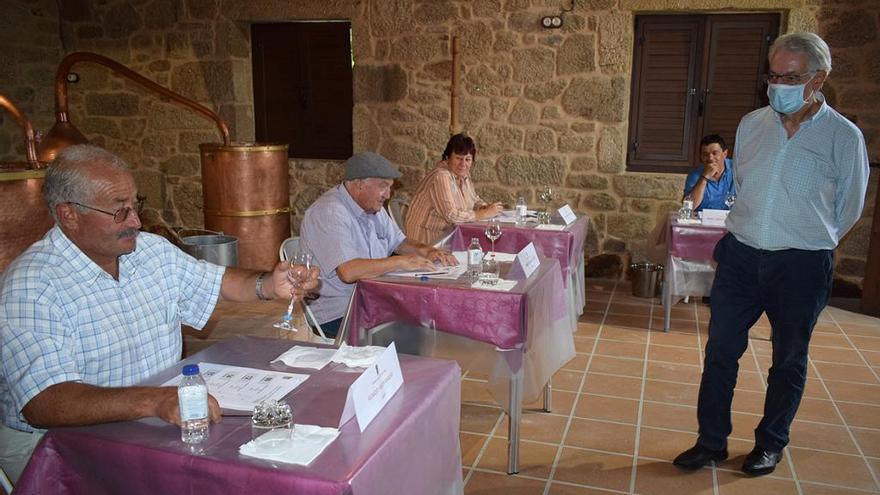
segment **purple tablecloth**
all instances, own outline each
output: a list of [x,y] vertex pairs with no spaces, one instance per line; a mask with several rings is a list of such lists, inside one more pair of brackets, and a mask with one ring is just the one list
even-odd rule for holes
[[720,227],[700,225],[679,225],[673,220],[670,225],[671,231],[670,256],[695,261],[712,261],[713,253],[716,243],[727,233],[726,227]]
[[[308,467],[267,461],[238,455],[238,447],[251,438],[250,418],[227,417],[212,427],[210,438],[203,452],[193,456],[180,441],[179,428],[154,418],[79,428],[63,428],[48,430],[16,486],[16,494],[115,493],[137,494],[210,493],[383,494],[461,493],[461,463],[459,443],[460,369],[454,362],[399,355],[405,384],[362,434],[354,420],[342,426],[339,437]],[[332,365],[318,371],[294,369],[312,376],[286,398],[292,405],[296,423],[337,426],[348,387],[360,375]],[[293,369],[268,363],[290,347],[290,341],[237,336],[189,357],[185,362],[207,362],[281,370]],[[149,384],[160,384],[179,373],[180,364],[150,379]]]
[[[530,242],[534,244],[537,252],[546,257],[554,258],[558,260],[563,273],[563,282],[567,288],[571,272],[576,269],[583,252],[589,218],[581,215],[563,231],[537,230],[534,224],[528,224],[522,227],[518,227],[513,224],[507,223],[502,223],[502,235],[495,243],[495,248],[498,252],[509,253],[517,253]],[[466,250],[471,238],[478,238],[484,251],[491,249],[491,244],[485,235],[486,222],[477,222],[457,225],[454,231],[452,241],[452,250]]]

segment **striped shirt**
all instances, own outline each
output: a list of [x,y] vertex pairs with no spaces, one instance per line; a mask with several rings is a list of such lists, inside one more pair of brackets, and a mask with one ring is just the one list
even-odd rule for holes
[[822,104],[815,114],[800,124],[798,131],[789,139],[778,113],[768,106],[749,113],[741,121],[736,136],[734,172],[738,197],[727,219],[727,228],[742,242],[757,249],[778,250],[793,248],[807,250],[832,250],[858,220],[863,209],[869,174],[868,159],[864,138],[857,127],[825,103],[822,96]]
[[325,193],[306,210],[301,227],[301,241],[303,248],[314,254],[321,272],[320,296],[309,304],[320,325],[343,317],[353,290],[353,285],[341,281],[336,270],[341,264],[354,259],[379,259],[389,257],[406,238],[401,230],[383,208],[373,214],[365,211],[354,200],[343,185],[338,185]]
[[9,428],[33,432],[21,414],[22,409],[36,395],[50,386],[64,382],[78,382],[107,387],[131,386],[180,360],[182,352],[181,323],[197,328],[204,326],[217,302],[225,268],[196,260],[158,236],[141,232],[134,252],[119,257],[119,281],[115,279],[89,259],[56,225],[42,239],[31,246],[9,266],[0,281],[0,416]]
[[431,245],[455,224],[475,220],[474,208],[485,204],[476,193],[470,178],[458,179],[449,169],[445,161],[441,161],[421,182],[414,195],[408,210],[405,225],[405,230],[408,238]]

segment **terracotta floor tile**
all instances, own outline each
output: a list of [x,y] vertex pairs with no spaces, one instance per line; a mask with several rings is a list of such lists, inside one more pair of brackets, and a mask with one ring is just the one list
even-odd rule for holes
[[646,343],[631,343],[606,340],[601,337],[596,350],[596,355],[604,355],[612,357],[625,357],[637,359],[643,359],[645,354]]
[[663,332],[662,329],[658,329],[651,332],[651,343],[662,345],[693,348],[691,347],[699,347],[699,342],[695,332],[686,332],[677,331]]
[[549,495],[607,495],[610,493],[605,490],[596,489],[575,485],[571,485],[555,482],[550,485]]
[[[728,438],[728,449],[729,455],[728,459],[720,463],[720,468],[724,470],[740,473],[742,465],[746,456],[754,447],[754,439],[747,440]],[[787,460],[784,456],[782,463],[780,461],[772,475],[775,478],[793,479]]]
[[484,404],[489,405],[496,405],[489,391],[487,382],[464,379],[461,384],[461,398],[462,402],[467,402]]
[[576,339],[580,337],[585,338],[592,338],[596,336],[598,332],[600,327],[599,323],[582,322],[578,322],[576,331],[574,335]]
[[765,387],[763,375],[756,372],[746,371],[739,371],[737,378],[736,389],[740,390],[764,393]]
[[[687,333],[693,335],[696,339],[696,332],[699,328],[696,321],[692,317],[689,319],[670,319],[670,333],[676,332],[679,333]],[[664,333],[664,327],[665,321],[661,312],[658,316],[657,312],[652,319],[651,326],[652,331],[659,333]]]
[[[821,332],[814,332],[810,340],[810,345],[820,347],[834,347],[848,349],[852,349],[853,347],[849,342],[845,336],[839,333],[834,334]],[[861,348],[863,346],[856,346]],[[873,349],[876,350],[880,350],[880,349]]]
[[[868,364],[873,367],[880,367],[880,352],[874,351],[868,351],[862,350],[861,353],[867,363]],[[850,363],[853,364],[864,364],[861,362],[857,363]]]
[[642,426],[665,428],[693,432],[697,432],[697,411],[695,405],[684,405],[649,402],[644,402],[642,413]]
[[564,441],[565,445],[630,455],[633,453],[635,441],[635,426],[618,424],[578,418],[573,418],[570,429]]
[[764,341],[769,343],[770,336],[773,330],[768,326],[762,325],[756,325],[750,329],[749,334],[751,340]]
[[857,488],[865,490],[877,490],[876,486],[865,462],[861,457],[841,454],[821,452],[812,450],[792,447],[788,449],[793,459],[798,478],[805,481],[813,481],[835,485],[843,487]]
[[472,475],[465,487],[464,492],[467,495],[484,495],[492,493],[503,493],[507,495],[534,495],[542,492],[545,482],[521,477],[514,475],[500,474],[474,471]]
[[460,434],[460,443],[462,459],[462,464],[464,467],[468,467],[472,466],[474,461],[489,437],[485,436],[462,432]]
[[871,428],[880,429],[880,406],[857,404],[838,402],[837,404],[848,425]]
[[836,425],[826,425],[806,422],[795,419],[792,424],[790,435],[790,446],[795,447],[809,448],[853,454],[858,454],[858,451],[845,427]]
[[663,382],[649,379],[645,384],[645,389],[644,396],[645,400],[675,404],[696,405],[699,387],[693,384]]
[[488,434],[495,425],[499,417],[503,412],[499,407],[488,407],[466,404],[462,404],[461,409],[460,430],[468,432]]
[[700,351],[695,347],[681,347],[658,345],[653,343],[649,346],[648,355],[648,361],[654,361],[699,366],[702,360]]
[[853,383],[829,380],[825,380],[825,385],[830,393],[832,398],[837,401],[844,401],[870,403],[880,405],[880,384],[865,384]]
[[826,400],[804,397],[801,401],[800,405],[796,414],[796,419],[814,421],[835,424],[842,424],[842,420],[830,401]]
[[617,398],[586,394],[581,394],[575,409],[574,415],[581,418],[600,419],[635,424],[637,420],[639,403],[638,400]]
[[635,491],[641,495],[678,495],[682,494],[697,495],[709,495],[713,493],[713,486],[711,470],[707,469],[701,469],[695,472],[683,472],[677,468],[670,462],[663,462],[638,459]]
[[[847,488],[837,487],[801,481],[800,484],[802,491],[804,495],[864,495],[867,493],[861,490]],[[869,493],[879,493],[877,492],[867,492]]]
[[682,452],[692,447],[696,443],[697,437],[696,433],[690,433],[664,430],[647,427],[641,427],[639,437],[639,447],[638,456],[648,458],[671,461]]
[[603,322],[605,314],[604,311],[590,311],[588,310],[583,313],[579,319],[579,322],[583,322],[590,323],[599,324]]
[[635,315],[649,315],[652,309],[651,305],[645,304],[619,303],[612,301],[607,312],[610,314]]
[[667,381],[674,381],[695,384],[700,383],[702,373],[700,367],[675,363],[649,361],[647,369],[647,378],[651,379]]
[[552,384],[554,389],[574,392],[578,392],[581,385],[582,378],[584,374],[583,372],[579,372],[563,369],[553,375],[552,380]]
[[631,477],[633,460],[632,456],[602,453],[571,448],[563,448],[562,454],[558,462],[554,479],[583,485],[621,491],[628,491]]
[[609,314],[605,316],[604,325],[611,325],[617,327],[627,327],[639,329],[646,329],[650,318],[648,315],[631,315]]
[[808,377],[806,384],[805,383],[804,397],[811,398],[826,399],[830,399],[830,397],[826,391],[825,388],[818,378],[814,377]]
[[591,372],[588,372],[586,381],[581,393],[587,393],[627,398],[639,399],[641,394],[641,379],[628,377],[622,377],[607,375],[603,375]]
[[608,299],[600,300],[592,300],[588,296],[584,307],[584,311],[595,312],[599,312],[603,313],[607,310],[608,306]]
[[[554,389],[551,394],[551,412],[562,415],[569,415],[571,412],[578,394],[574,392],[560,390]],[[524,411],[539,412],[543,412],[543,393],[539,398],[532,402],[523,404]]]
[[836,323],[824,322],[817,322],[814,328],[814,334],[818,332],[820,333],[843,334],[840,328]]
[[880,325],[877,324],[877,318],[869,318],[861,321],[873,321],[873,324],[862,324],[842,321],[838,321],[844,333],[849,336],[861,336],[876,337],[880,336]]
[[599,355],[595,355],[592,360],[589,371],[620,376],[627,376],[641,378],[643,373],[644,361],[640,359],[621,358]]
[[[549,474],[559,446],[525,441],[520,441],[519,474],[542,478],[547,478]],[[508,457],[508,447],[506,439],[494,437],[490,440],[486,450],[477,467],[506,473]]]
[[646,343],[648,339],[648,332],[642,328],[634,328],[620,327],[606,324],[603,327],[601,335],[602,340],[611,340],[619,342],[642,343]]
[[[561,440],[568,418],[564,416],[546,413],[534,412],[523,412],[520,428],[520,439],[540,442],[559,444]],[[501,425],[496,431],[495,436],[501,438],[507,438],[508,430],[508,417],[505,415]]]
[[751,442],[754,442],[754,430],[759,423],[762,417],[761,415],[732,411],[731,416],[732,430],[731,437]]
[[751,495],[762,494],[785,495],[798,495],[797,486],[793,480],[762,477],[751,477],[739,472],[737,473],[725,471],[718,471],[718,477],[719,495]]
[[816,362],[815,365],[824,380],[837,380],[875,384],[880,383],[869,367],[861,364],[853,365],[845,365],[829,363]]
[[853,365],[864,364],[858,353],[854,349],[849,349],[825,347],[816,347],[810,349],[809,353],[811,359],[818,361]]
[[573,358],[563,365],[563,369],[574,371],[581,372],[585,371],[587,363],[589,362],[589,354],[576,354],[574,358]]
[[880,457],[880,430],[874,429],[863,429],[865,428],[852,427],[851,430],[863,452],[865,456]]
[[596,338],[588,337],[575,336],[574,340],[576,352],[589,355],[593,352]]

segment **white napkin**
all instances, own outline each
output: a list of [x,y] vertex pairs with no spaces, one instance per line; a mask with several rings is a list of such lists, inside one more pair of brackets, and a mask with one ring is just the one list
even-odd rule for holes
[[332,359],[338,350],[334,349],[329,349],[301,346],[293,346],[271,362],[276,362],[280,361],[288,366],[300,368],[305,368],[320,369],[327,365]]
[[332,358],[332,362],[340,363],[352,368],[357,367],[367,367],[372,366],[386,349],[385,347],[377,346],[372,346],[354,347],[343,343]]
[[517,284],[517,280],[511,280],[499,279],[495,285],[486,284],[481,281],[474,282],[471,286],[472,288],[477,289],[499,291],[510,291]]
[[564,231],[566,227],[565,225],[551,224],[540,224],[535,226],[536,231],[537,230],[560,231]]
[[309,465],[328,445],[334,441],[339,434],[339,430],[335,428],[294,424],[292,436],[280,450],[276,445],[269,449],[265,449],[261,447],[259,440],[275,440],[282,439],[289,434],[289,430],[281,429],[272,430],[251,441],[246,443],[240,447],[239,451],[242,455],[280,462],[304,465]]
[[698,218],[694,218],[684,219],[677,218],[673,220],[675,224],[684,225],[698,225],[702,223],[702,220]]

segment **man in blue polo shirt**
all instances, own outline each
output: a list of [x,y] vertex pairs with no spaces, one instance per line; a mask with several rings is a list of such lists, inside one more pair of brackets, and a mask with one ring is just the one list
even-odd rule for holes
[[693,201],[694,211],[700,211],[704,209],[730,209],[725,202],[729,196],[735,195],[735,186],[733,178],[732,161],[728,157],[728,148],[722,137],[716,133],[704,137],[700,143],[700,158],[702,166],[698,166],[688,175],[684,188],[684,197],[690,196]]

